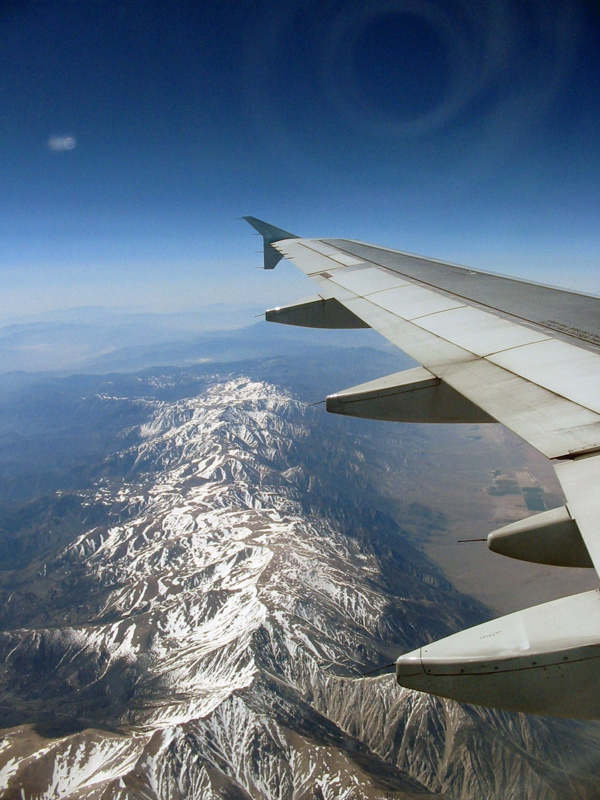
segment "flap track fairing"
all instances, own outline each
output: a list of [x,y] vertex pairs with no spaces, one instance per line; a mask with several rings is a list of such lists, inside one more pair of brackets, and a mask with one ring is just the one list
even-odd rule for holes
[[600,592],[594,590],[525,609],[460,632],[399,657],[396,666],[397,681],[402,686],[469,703],[516,711],[586,719],[600,719]]
[[424,368],[419,367],[397,373],[340,392],[326,397],[326,407],[328,412],[352,416],[389,421],[420,423],[484,423],[496,421],[484,411],[443,381]]
[[593,568],[593,563],[575,520],[571,516],[565,505],[510,524],[490,533],[487,538],[488,548],[497,553],[516,559],[555,566]]
[[335,298],[324,298],[318,295],[298,303],[275,308],[265,311],[266,321],[305,327],[335,329],[347,329],[366,328],[370,326],[348,309]]

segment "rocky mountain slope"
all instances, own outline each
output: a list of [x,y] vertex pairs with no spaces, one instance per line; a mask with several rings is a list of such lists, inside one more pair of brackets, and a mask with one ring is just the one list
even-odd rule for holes
[[[0,576],[0,726],[4,727],[0,755],[0,785],[6,798],[96,798],[100,799],[253,798],[263,799],[427,797],[520,800],[598,797],[599,730],[593,726],[482,711],[399,689],[390,675],[363,678],[360,673],[395,660],[397,653],[485,618],[487,610],[454,590],[394,522],[369,475],[372,453],[354,437],[322,423],[323,415],[262,377],[214,369],[188,392],[185,372],[145,375],[134,395],[100,390],[88,397],[106,416],[129,421],[84,487],[60,492],[51,499],[28,506],[30,518],[21,526],[29,543],[39,520],[38,537]],[[439,524],[423,505],[422,528]],[[13,519],[11,542],[19,542],[19,525]],[[417,447],[407,432],[407,457]]]

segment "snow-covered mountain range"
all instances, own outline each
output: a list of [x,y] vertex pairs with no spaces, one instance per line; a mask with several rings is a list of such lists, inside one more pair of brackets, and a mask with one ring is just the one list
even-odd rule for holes
[[[139,376],[135,394],[107,381],[87,388],[79,403],[92,403],[100,417],[114,419],[116,443],[78,489],[58,490],[49,504],[30,503],[10,530],[33,530],[46,539],[0,574],[0,784],[5,798],[118,800],[259,799],[276,800],[443,797],[470,800],[561,800],[598,797],[599,731],[594,725],[538,719],[474,709],[400,689],[391,674],[361,678],[363,672],[392,662],[399,652],[484,619],[488,611],[455,590],[415,546],[394,519],[370,474],[371,453],[356,437],[323,423],[323,413],[249,368],[206,371],[195,384],[183,370]],[[407,432],[407,458],[415,447]]]

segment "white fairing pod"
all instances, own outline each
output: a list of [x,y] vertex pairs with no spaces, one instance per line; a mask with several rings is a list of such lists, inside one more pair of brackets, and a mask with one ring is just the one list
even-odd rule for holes
[[600,594],[597,590],[572,596],[529,608],[471,628],[398,657],[396,669],[398,683],[406,687],[465,702],[503,709],[554,716],[594,719],[600,718]]
[[562,506],[510,524],[489,534],[487,540],[488,548],[497,553],[516,559],[557,566],[592,568],[593,564],[576,522],[570,515],[567,507]]

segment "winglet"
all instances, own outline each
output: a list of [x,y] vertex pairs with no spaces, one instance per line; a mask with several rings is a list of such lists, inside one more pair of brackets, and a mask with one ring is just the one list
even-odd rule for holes
[[264,242],[264,269],[273,269],[283,257],[272,245],[272,243],[286,239],[292,239],[301,238],[296,235],[276,227],[254,217],[250,216],[244,216],[243,218],[262,235]]

